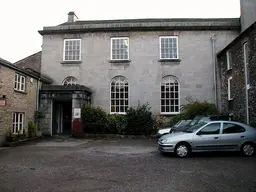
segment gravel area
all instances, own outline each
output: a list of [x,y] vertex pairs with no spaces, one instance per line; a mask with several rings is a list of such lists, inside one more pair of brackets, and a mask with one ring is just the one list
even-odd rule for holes
[[256,192],[256,157],[246,158],[233,153],[231,154],[226,153],[218,154],[195,154],[192,158],[183,159],[177,158],[173,155],[163,156],[157,150],[156,140],[130,140],[126,139],[118,140],[76,140],[68,139],[54,139],[36,142],[27,145],[0,150],[0,191],[3,192],[40,192],[55,192],[105,191],[132,191],[137,192],[141,191],[150,192],[191,192],[209,192],[213,191],[230,192]]

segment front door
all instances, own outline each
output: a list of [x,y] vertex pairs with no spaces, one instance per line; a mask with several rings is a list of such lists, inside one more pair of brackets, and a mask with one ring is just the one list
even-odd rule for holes
[[72,126],[72,102],[70,101],[71,102],[67,102],[63,103],[63,127],[62,131],[63,129],[63,134],[71,134]]
[[220,133],[221,123],[212,123],[207,125],[199,131],[194,136],[193,143],[193,147],[195,151],[212,151],[219,150],[220,146],[220,139],[221,141],[220,135],[221,137]]

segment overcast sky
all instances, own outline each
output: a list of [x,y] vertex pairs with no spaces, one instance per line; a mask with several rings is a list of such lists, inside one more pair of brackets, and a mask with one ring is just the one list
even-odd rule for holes
[[42,37],[37,31],[43,28],[43,26],[50,26],[57,25],[66,21],[67,19],[67,13],[70,11],[74,11],[80,20],[116,19],[149,18],[227,18],[240,17],[240,0],[150,0],[130,0],[126,1],[114,0],[10,0],[1,2],[0,21],[1,21],[0,40],[0,57],[11,62],[15,62],[36,52],[41,50]]

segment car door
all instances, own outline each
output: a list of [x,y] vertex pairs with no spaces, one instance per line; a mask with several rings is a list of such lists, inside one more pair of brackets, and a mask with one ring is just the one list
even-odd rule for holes
[[246,129],[243,127],[235,123],[229,122],[224,122],[223,125],[221,140],[221,148],[224,150],[231,150],[240,149],[240,146],[246,138]]
[[201,129],[194,134],[193,141],[193,149],[196,151],[214,151],[218,150],[220,146],[220,142],[221,138],[220,137],[221,123],[218,122],[212,123],[211,122],[207,124]]

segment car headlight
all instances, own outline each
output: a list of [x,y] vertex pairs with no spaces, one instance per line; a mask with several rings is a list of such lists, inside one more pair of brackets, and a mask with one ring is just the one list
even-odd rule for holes
[[167,144],[171,142],[171,140],[169,139],[164,139],[160,141],[163,142],[161,143]]

